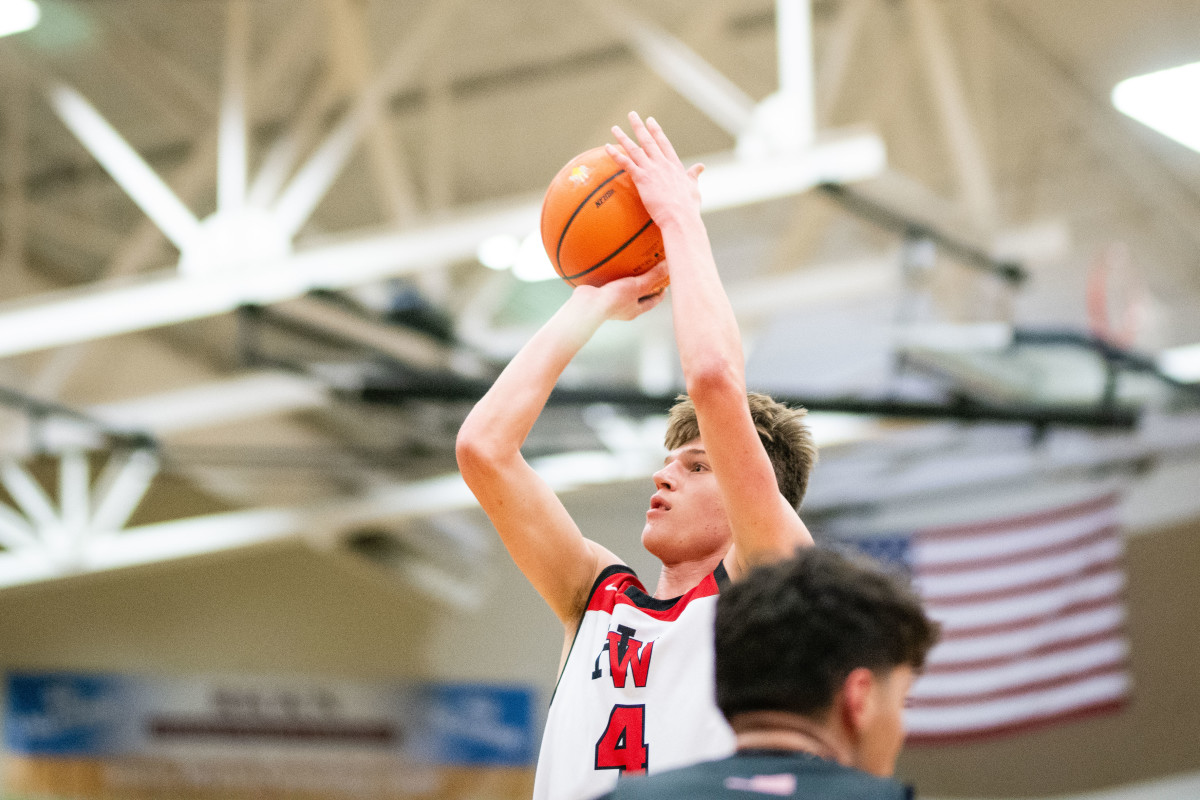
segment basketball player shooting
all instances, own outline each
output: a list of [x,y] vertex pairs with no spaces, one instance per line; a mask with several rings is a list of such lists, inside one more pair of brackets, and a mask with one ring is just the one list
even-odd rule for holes
[[[465,420],[457,439],[457,458],[464,478],[494,525],[512,558],[563,624],[565,634],[559,681],[550,707],[535,780],[536,800],[591,798],[612,788],[620,775],[657,771],[731,754],[734,738],[714,701],[712,625],[719,588],[743,575],[754,564],[785,558],[813,540],[796,512],[817,453],[798,410],[746,391],[741,335],[717,270],[700,212],[699,165],[686,169],[658,123],[629,114],[635,141],[617,126],[608,151],[633,180],[647,210],[662,231],[666,258],[651,271],[598,286],[581,285],[517,354]],[[641,537],[643,546],[663,564],[652,595],[617,555],[583,535],[558,498],[522,457],[520,449],[564,368],[605,321],[633,319],[663,302],[662,282],[669,274],[673,304],[673,327],[688,395],[670,411],[664,466],[652,476],[655,487]]]

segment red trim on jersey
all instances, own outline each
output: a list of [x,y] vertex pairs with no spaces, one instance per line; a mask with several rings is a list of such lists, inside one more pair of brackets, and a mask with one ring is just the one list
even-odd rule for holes
[[599,580],[587,605],[587,611],[600,611],[611,614],[617,605],[626,605],[635,607],[655,619],[662,621],[675,621],[692,600],[719,595],[718,583],[714,574],[707,575],[697,586],[673,600],[656,600],[647,593],[643,584],[632,571],[618,571]]

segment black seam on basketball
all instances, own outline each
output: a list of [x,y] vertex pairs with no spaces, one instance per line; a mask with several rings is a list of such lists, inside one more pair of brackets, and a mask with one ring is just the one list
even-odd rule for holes
[[557,245],[555,255],[555,268],[563,279],[574,285],[573,278],[591,271],[594,267],[575,276],[567,276],[561,266],[561,250],[564,240],[573,221],[583,207],[589,203],[596,193],[610,182],[626,171],[621,169],[608,177],[583,199],[572,213],[563,227]]
[[620,253],[631,244],[654,223],[652,218],[625,242],[596,264],[581,272],[570,276],[564,276],[565,280],[572,281],[590,273],[602,266]]

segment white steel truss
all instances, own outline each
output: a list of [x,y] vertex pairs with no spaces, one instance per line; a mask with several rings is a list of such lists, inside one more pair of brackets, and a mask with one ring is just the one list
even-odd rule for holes
[[[453,4],[434,3],[406,41],[363,89],[340,122],[285,185],[300,135],[285,131],[249,186],[246,171],[246,41],[248,22],[243,1],[230,0],[224,82],[217,139],[218,212],[201,222],[134,149],[77,90],[59,81],[49,81],[45,93],[63,122],[180,251],[179,272],[113,288],[100,284],[0,311],[0,357],[81,342],[221,314],[247,303],[270,304],[293,298],[313,289],[342,289],[439,266],[472,255],[480,241],[498,233],[523,234],[536,226],[538,202],[519,198],[499,210],[459,213],[457,220],[398,233],[361,237],[348,243],[294,252],[292,242],[378,116],[383,96],[422,56],[451,16]],[[750,160],[717,155],[703,177],[706,210],[716,210],[799,193],[820,182],[849,182],[879,174],[886,162],[882,141],[872,134],[856,133],[807,148],[774,148]],[[680,42],[636,17],[631,11],[613,6],[603,13],[626,35],[639,54],[682,94],[738,136],[753,131],[754,104],[730,82]],[[812,118],[812,58],[788,59],[782,80],[788,107],[799,110],[769,124]],[[779,34],[788,45],[810,38],[807,2],[781,0],[780,13],[789,26]]]
[[0,482],[12,500],[12,505],[0,503],[0,544],[6,549],[0,556],[0,583],[8,584],[91,571],[96,563],[96,554],[104,550],[106,541],[122,530],[147,492],[159,468],[158,456],[148,448],[112,452],[95,481],[91,479],[88,455],[83,451],[64,452],[58,458],[58,483],[56,497],[52,497],[26,468],[13,459],[5,459],[0,465]]
[[[537,226],[538,198],[521,196],[420,220],[412,194],[412,176],[380,142],[395,136],[386,129],[385,99],[428,58],[463,3],[431,2],[377,69],[364,59],[364,22],[353,3],[330,2],[341,43],[329,73],[270,146],[251,175],[247,136],[255,101],[278,86],[303,56],[287,45],[297,30],[314,25],[311,3],[295,15],[257,66],[250,63],[250,5],[243,0],[228,0],[220,97],[180,65],[155,76],[160,95],[183,97],[182,118],[216,110],[217,124],[198,136],[177,180],[166,181],[79,90],[31,63],[21,72],[27,88],[6,95],[4,172],[4,259],[20,259],[25,228],[36,222],[101,252],[111,252],[115,231],[75,224],[64,211],[54,220],[22,191],[27,96],[39,88],[63,123],[145,214],[148,221],[123,240],[105,272],[114,279],[0,306],[0,358],[228,313],[242,304],[282,304],[315,289],[346,289],[388,278],[441,270],[447,263],[472,256],[479,242],[497,233],[523,235]],[[651,69],[737,141],[737,149],[705,159],[704,210],[713,211],[798,194],[818,183],[859,180],[882,175],[886,161],[882,138],[872,133],[817,134],[831,112],[875,0],[846,0],[814,81],[810,0],[777,0],[778,91],[759,103],[690,48],[628,6],[580,0],[580,4],[606,22]],[[0,507],[0,586],[93,571],[343,529],[348,525],[464,507],[471,500],[454,478],[383,490],[372,495],[296,509],[265,509],[124,529],[159,467],[151,450],[114,457],[94,482],[78,440],[61,448],[57,501],[51,498],[23,466],[10,458],[0,470],[0,481],[14,502]],[[971,227],[987,239],[1000,225],[986,147],[958,73],[941,16],[931,0],[909,0],[901,7],[914,30]],[[262,375],[112,406],[109,419],[135,427],[170,431],[273,411],[317,407],[328,400],[322,388]],[[359,233],[341,242],[303,247],[297,241],[360,144],[368,148],[392,230]],[[735,306],[752,316],[829,294],[886,289],[895,272],[889,253],[848,265],[731,288]],[[1088,133],[1131,166],[1143,196],[1160,195],[1179,226],[1194,222],[1192,203],[1107,125],[1097,123]],[[581,461],[582,473],[556,462],[558,488],[642,476],[641,467],[610,455]],[[1052,91],[1093,119],[1101,116],[1065,77],[1033,55],[1030,60]],[[81,356],[77,349],[56,352],[36,382],[52,396]],[[194,211],[194,195],[216,186],[217,211],[205,220]],[[318,133],[347,90],[354,94],[323,140]],[[177,265],[162,260],[161,236],[181,253]],[[159,258],[163,270],[128,281],[128,275]],[[1029,47],[1001,25],[998,33],[1014,51]],[[411,342],[388,343],[411,355]],[[480,340],[494,338],[484,319]]]

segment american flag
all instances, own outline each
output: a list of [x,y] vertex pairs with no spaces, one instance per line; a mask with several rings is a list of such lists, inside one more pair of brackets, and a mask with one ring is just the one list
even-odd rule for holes
[[921,530],[904,536],[840,538],[879,558],[901,562],[907,567],[931,617],[942,624],[942,638],[929,655],[924,673],[913,686],[906,715],[910,743],[957,742],[1001,735],[1119,709],[1127,698],[1130,682],[1127,667],[1128,647],[1124,632],[1122,540],[1118,525],[1118,497],[1114,492],[1077,503],[991,521]]

